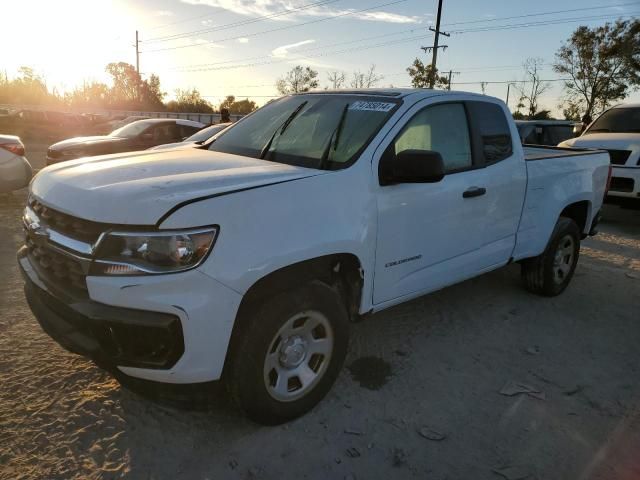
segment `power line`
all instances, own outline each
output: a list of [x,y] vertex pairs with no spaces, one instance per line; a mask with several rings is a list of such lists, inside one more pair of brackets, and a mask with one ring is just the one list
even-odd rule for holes
[[[534,13],[507,17],[499,17],[488,19],[457,22],[444,24],[445,27],[465,24],[482,23],[513,19],[557,14],[560,13],[566,13],[576,11],[593,10],[597,9],[619,7],[631,5],[638,5],[638,2],[623,3],[610,5],[603,5],[573,9]],[[342,14],[315,20],[264,31],[215,40],[210,41],[206,43],[220,43],[225,41],[234,40],[245,37],[251,37],[295,27],[316,23],[344,16],[360,13],[374,9],[399,3],[407,0],[399,0],[401,1],[392,2],[370,8],[354,11],[346,12]],[[146,51],[149,53],[174,49],[179,48],[186,48],[204,45],[205,43],[198,43],[200,44],[185,45]],[[192,34],[195,32],[186,32],[180,35]],[[225,28],[225,25],[220,26]]]
[[[412,29],[367,37],[363,37],[358,39],[330,44],[324,44],[319,46],[302,49],[295,51],[299,54],[313,51],[322,50],[332,47],[356,43],[369,40],[388,37],[392,36],[403,35],[407,33],[413,33],[417,31],[423,31],[425,28],[414,28]],[[235,63],[239,61],[245,62],[246,61],[264,59],[266,55],[260,55],[260,56],[244,58],[239,60],[230,60],[207,63],[186,65],[176,67],[171,70],[180,70],[184,68],[200,67],[204,67]]]
[[[292,60],[303,60],[311,58],[316,58],[341,54],[399,44],[427,38],[431,35],[425,35],[423,36],[415,36],[410,38],[357,47],[353,48],[303,56],[282,58],[278,60],[266,60],[261,62],[243,63],[238,64],[191,68],[193,66],[184,66],[182,72],[191,72],[214,71],[226,69],[225,70],[253,67],[288,62]],[[578,21],[583,21],[584,17],[577,19],[564,19],[557,21],[553,21],[539,22],[535,24],[510,25],[497,26],[495,29],[522,28],[534,26],[553,25],[563,23],[570,23]],[[462,33],[475,32],[476,30],[461,30],[456,33]],[[592,19],[597,18],[609,18],[611,15],[602,17],[588,17]],[[624,18],[617,15],[614,17]],[[484,32],[489,30],[480,30]]]
[[[356,39],[348,41],[329,44],[299,50],[298,53],[303,53],[331,47],[355,43],[366,40],[406,34],[415,32],[423,28],[412,28],[395,32]],[[200,67],[205,67],[257,60],[264,58],[264,55],[260,56],[246,58],[198,64],[192,64],[175,67],[175,70],[179,70]],[[534,26],[542,26],[544,22],[564,22],[568,19],[559,19],[557,20],[547,20],[533,24],[530,23],[517,25],[525,27]],[[564,10],[522,15],[516,17],[536,16],[553,14],[565,12]],[[618,17],[620,15],[605,15],[607,16],[587,17],[579,17],[580,20],[574,18],[567,20],[570,22],[580,21],[587,18],[593,19],[596,18],[608,18],[612,16]],[[483,30],[459,30],[455,33],[470,33],[476,31],[487,31],[482,26]],[[486,21],[503,20],[515,17],[505,17],[486,20]],[[635,4],[639,2],[611,5],[611,7]],[[471,22],[458,22],[448,25],[453,25],[467,23],[475,23],[479,21],[473,21]],[[487,27],[487,28],[506,29],[506,26]],[[587,7],[590,9],[603,8],[601,7]],[[235,39],[240,37],[233,37],[230,39]],[[582,9],[571,9],[574,10],[584,10]],[[516,26],[509,26],[510,29]],[[217,42],[227,40],[222,39]]]
[[145,43],[159,42],[172,40],[187,37],[192,35],[196,35],[234,28],[259,22],[268,19],[276,18],[292,14],[312,8],[323,6],[337,2],[341,0],[321,0],[313,3],[307,4],[300,7],[283,10],[269,14],[221,25],[209,27],[204,29],[157,37],[145,40]]
[[577,17],[553,20],[547,20],[535,22],[531,22],[516,24],[501,25],[488,27],[481,27],[468,29],[456,30],[451,31],[452,34],[460,34],[481,32],[505,30],[523,28],[527,28],[539,26],[557,25],[559,24],[581,22],[587,20],[596,20],[612,18],[622,18],[635,15],[635,12],[631,12],[626,15],[612,15],[614,14],[582,17]]
[[182,71],[190,73],[192,72],[209,71],[226,70],[259,66],[273,64],[289,62],[293,60],[302,60],[312,58],[317,58],[325,56],[340,54],[380,47],[389,46],[424,39],[432,35],[424,35],[405,39],[364,46],[343,50],[296,57],[288,57],[276,60],[267,60],[267,61],[233,65],[196,68],[185,70]]
[[466,21],[444,24],[445,27],[449,27],[458,25],[490,22],[497,21],[531,17],[574,12],[578,11],[595,10],[605,8],[610,8],[627,6],[632,5],[639,5],[639,1],[609,5],[601,5],[574,9],[562,10],[547,12],[533,13],[507,17],[498,17],[479,20]]
[[409,0],[397,0],[363,9],[353,11],[349,11],[332,16],[295,24],[257,32],[219,39],[209,41],[201,43],[177,46],[162,48],[163,49],[145,50],[144,53],[151,53],[186,48],[207,45],[205,44],[217,43],[244,38],[253,37],[265,34],[318,23],[339,18],[369,11],[382,7],[394,5],[408,1]]

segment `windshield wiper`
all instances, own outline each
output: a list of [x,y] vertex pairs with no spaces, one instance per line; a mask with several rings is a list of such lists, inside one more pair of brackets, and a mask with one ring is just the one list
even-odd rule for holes
[[342,129],[345,122],[346,115],[349,107],[349,102],[344,107],[341,114],[338,124],[334,130],[331,134],[327,143],[323,151],[319,164],[319,169],[325,169],[332,145],[334,153],[336,151]]
[[269,140],[263,147],[261,150],[259,158],[264,159],[267,155],[276,136],[279,131],[281,136],[285,131],[289,125],[295,118],[302,109],[308,102],[304,101],[291,113],[283,123],[276,128]]
[[594,128],[590,129],[585,133],[605,132],[610,132],[610,129],[606,128],[599,128],[593,129]]

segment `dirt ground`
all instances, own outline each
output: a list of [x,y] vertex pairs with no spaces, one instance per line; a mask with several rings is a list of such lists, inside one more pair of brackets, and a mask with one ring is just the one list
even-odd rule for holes
[[[640,211],[607,206],[601,235],[585,241],[574,281],[563,295],[550,299],[533,296],[521,288],[517,264],[380,313],[354,326],[347,365],[327,398],[307,416],[280,427],[263,427],[250,423],[236,412],[219,389],[212,389],[208,411],[189,411],[133,393],[86,360],[66,352],[41,331],[25,303],[14,253],[21,242],[19,219],[25,192],[0,197],[0,309],[0,478],[5,479],[223,479],[386,479],[390,478],[451,479],[640,479]],[[534,392],[506,397],[499,392],[521,384]]]

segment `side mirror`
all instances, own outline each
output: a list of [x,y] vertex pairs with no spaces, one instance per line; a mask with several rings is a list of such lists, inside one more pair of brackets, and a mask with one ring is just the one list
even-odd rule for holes
[[439,152],[424,150],[405,150],[395,155],[390,151],[385,153],[379,163],[379,177],[381,185],[387,185],[397,183],[435,183],[441,181],[445,175],[444,163]]

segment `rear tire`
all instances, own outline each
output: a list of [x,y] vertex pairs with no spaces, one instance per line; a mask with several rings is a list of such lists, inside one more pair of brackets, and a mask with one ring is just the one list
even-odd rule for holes
[[572,219],[565,217],[560,217],[555,227],[548,245],[544,253],[539,256],[523,261],[521,265],[522,278],[526,289],[533,293],[545,296],[556,296],[563,292],[571,281],[579,258],[580,240],[580,229]]
[[311,410],[328,392],[339,374],[347,351],[349,331],[348,315],[340,295],[328,285],[317,280],[293,290],[278,294],[244,309],[229,353],[229,363],[224,377],[230,393],[236,404],[255,422],[267,425],[279,424],[295,418]]

